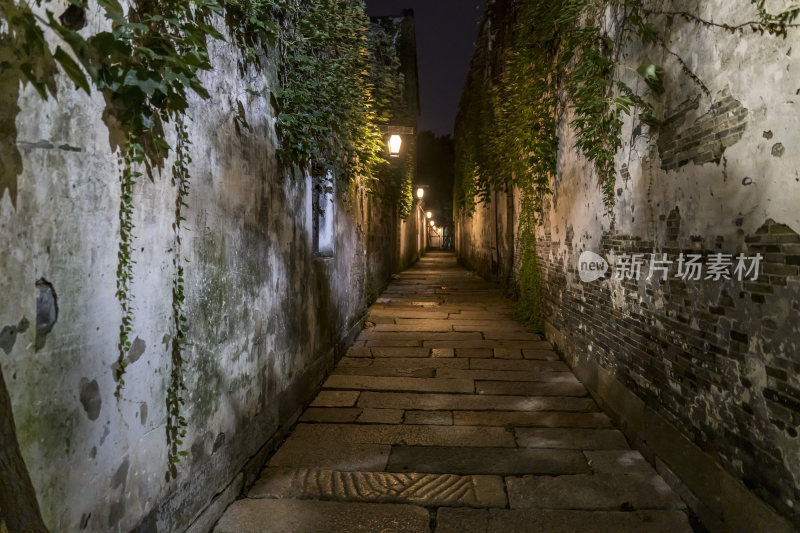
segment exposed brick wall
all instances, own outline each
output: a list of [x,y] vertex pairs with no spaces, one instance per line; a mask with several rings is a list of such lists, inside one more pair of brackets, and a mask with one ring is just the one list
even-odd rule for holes
[[698,108],[699,98],[690,99],[681,104],[663,123],[658,141],[658,145],[661,156],[661,165],[663,170],[673,170],[692,162],[699,164],[711,162],[719,162],[725,150],[738,142],[742,137],[747,123],[748,111],[742,104],[731,95],[730,90],[726,88],[718,94],[707,113],[699,117],[688,126],[684,124],[687,115]]
[[[623,253],[660,254],[677,257],[681,252],[708,255],[723,250],[764,255],[758,281],[682,281],[671,271],[667,281],[616,280],[612,268],[603,280],[592,283],[567,283],[578,276],[574,259],[582,250],[573,250],[572,239],[553,240],[549,232],[543,234],[539,246],[548,320],[578,347],[668,420],[681,428],[699,447],[715,455],[723,466],[769,503],[800,523],[800,514],[786,502],[800,502],[800,493],[784,456],[788,443],[797,442],[800,419],[800,360],[797,348],[800,331],[796,317],[800,307],[800,236],[785,225],[769,220],[753,234],[744,236],[739,243],[726,243],[720,238],[695,238],[682,248],[676,241],[680,220],[676,209],[665,226],[666,246],[618,233],[604,233],[598,253],[606,257]],[[757,360],[765,362],[765,376],[753,371]]]

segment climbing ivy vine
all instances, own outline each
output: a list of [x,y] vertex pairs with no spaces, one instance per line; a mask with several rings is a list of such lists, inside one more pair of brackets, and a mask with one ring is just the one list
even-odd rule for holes
[[189,192],[190,183],[189,166],[192,160],[188,150],[191,144],[186,123],[182,118],[175,123],[176,136],[175,159],[172,169],[172,184],[176,190],[173,229],[173,263],[174,273],[172,287],[172,312],[171,357],[172,365],[166,399],[167,411],[166,433],[168,448],[169,470],[166,478],[178,476],[175,464],[188,453],[183,449],[183,439],[186,435],[186,420],[180,410],[185,401],[184,394],[186,387],[183,376],[184,359],[183,355],[186,344],[187,326],[187,319],[184,312],[185,296],[185,284],[183,263],[181,258],[182,242],[181,230],[185,219],[183,210],[189,206],[186,202]]
[[[681,57],[670,50],[658,30],[676,16],[706,28],[717,27],[734,33],[750,31],[784,38],[800,14],[800,6],[793,4],[775,15],[766,10],[764,0],[749,0],[757,12],[757,19],[735,24],[717,23],[684,11],[663,11],[649,7],[650,2],[639,0],[519,0],[508,18],[490,9],[473,59],[456,126],[456,176],[454,206],[466,215],[470,215],[478,202],[490,201],[492,191],[518,187],[522,198],[517,245],[521,260],[518,312],[535,327],[541,327],[541,294],[535,229],[541,218],[543,202],[555,175],[559,141],[557,134],[559,124],[568,116],[576,138],[575,147],[594,166],[607,215],[613,218],[614,188],[617,172],[615,157],[622,145],[621,132],[625,113],[653,129],[660,125],[653,108],[653,97],[664,94],[664,68],[643,56],[636,71],[646,89],[641,93],[624,82],[618,54],[632,40],[665,53],[708,95],[706,86]],[[515,21],[511,27],[504,26],[511,20]]]
[[[644,45],[662,49],[681,66],[684,73],[707,92],[705,85],[682,58],[668,48],[657,28],[677,16],[706,28],[718,27],[734,33],[750,31],[784,38],[800,16],[800,6],[794,3],[776,15],[766,11],[765,0],[748,0],[756,9],[759,18],[735,24],[716,23],[685,11],[665,11],[649,8],[643,0],[523,0],[517,3],[514,27],[504,33],[506,41],[498,43],[502,57],[498,60],[479,45],[474,56],[470,77],[461,102],[461,115],[457,128],[457,165],[456,204],[470,213],[476,201],[488,201],[490,191],[512,185],[532,184],[541,193],[546,192],[547,173],[553,171],[558,143],[555,130],[559,120],[569,110],[577,139],[576,147],[595,166],[608,213],[613,205],[613,184],[616,174],[614,157],[621,144],[622,115],[636,113],[637,119],[652,127],[658,126],[650,96],[664,94],[663,68],[644,56],[636,70],[650,93],[641,94],[620,79],[619,54],[624,44],[636,38]],[[565,91],[562,99],[555,98],[559,89]],[[611,17],[606,16],[609,7],[613,8]]]
[[[387,31],[371,29],[363,0],[136,0],[123,6],[118,0],[96,0],[97,7],[107,19],[106,30],[85,36],[87,0],[70,0],[65,11],[57,17],[49,0],[0,0],[0,86],[6,93],[0,104],[0,117],[12,125],[0,137],[4,160],[0,162],[0,193],[10,188],[12,203],[16,196],[16,176],[22,167],[13,127],[20,81],[31,84],[43,99],[56,95],[56,77],[60,71],[71,79],[76,88],[90,94],[93,87],[106,101],[103,119],[109,127],[112,148],[120,154],[119,240],[116,293],[122,313],[114,372],[117,398],[121,398],[134,320],[133,293],[135,222],[134,188],[145,174],[153,181],[172,156],[171,182],[175,189],[170,370],[166,398],[168,459],[167,479],[177,476],[176,464],[186,453],[182,448],[187,426],[182,410],[187,390],[183,379],[187,341],[182,236],[191,178],[187,116],[192,94],[204,99],[210,96],[200,76],[212,68],[208,47],[211,40],[224,38],[215,25],[223,19],[231,42],[242,52],[238,70],[243,76],[249,68],[262,69],[270,57],[278,61],[280,84],[268,96],[276,112],[280,144],[279,159],[287,167],[298,167],[319,177],[335,176],[368,182],[378,180],[386,166],[381,125],[387,124],[402,98],[403,80],[394,43]],[[53,52],[45,37],[45,30],[52,30],[61,39]],[[171,147],[165,132],[171,123],[175,129],[175,144]],[[241,102],[235,124],[247,127]],[[389,189],[409,188],[404,179],[395,179]]]
[[[385,156],[385,137],[380,128],[398,119],[404,100],[404,79],[397,51],[397,28],[370,23],[361,0],[277,0],[278,16],[277,48],[283,60],[280,71],[281,86],[272,93],[272,102],[277,114],[277,129],[282,141],[278,156],[285,165],[299,167],[312,174],[323,187],[331,187],[327,182],[332,175],[342,179],[357,179],[370,191],[381,196],[387,204],[396,204],[403,219],[410,213],[411,187],[408,175],[399,175],[397,165],[388,165]],[[406,173],[413,172],[413,156],[404,157]]]
[[370,53],[367,35],[369,22],[361,1],[305,0],[282,0],[281,29],[278,46],[284,61],[280,72],[281,87],[273,93],[273,102],[278,114],[277,130],[283,141],[278,157],[286,164],[303,166],[320,178],[330,175],[353,177],[374,175],[376,169],[383,161],[383,138],[377,123],[371,85],[369,81]]
[[406,220],[410,217],[413,209],[414,195],[414,180],[416,177],[416,150],[414,146],[407,148],[402,167],[404,170],[400,176],[400,183],[398,203],[398,213],[401,219]]
[[117,382],[115,396],[119,399],[125,383],[124,376],[127,365],[126,356],[130,350],[131,344],[130,336],[133,324],[133,294],[131,289],[133,278],[133,266],[135,262],[132,257],[133,253],[132,247],[134,226],[133,221],[133,188],[142,173],[137,171],[136,167],[143,162],[142,148],[132,135],[128,140],[122,152],[122,170],[120,174],[120,202],[119,213],[120,233],[118,253],[118,263],[116,277],[116,295],[122,311],[122,318],[119,328],[118,353],[114,376]]

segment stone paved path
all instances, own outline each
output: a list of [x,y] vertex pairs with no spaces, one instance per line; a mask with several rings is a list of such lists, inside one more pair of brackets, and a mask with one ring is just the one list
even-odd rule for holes
[[215,533],[486,532],[596,533],[691,532],[683,503],[638,452],[631,450],[625,439],[547,342],[513,320],[512,304],[495,287],[458,266],[452,254],[432,253],[393,282],[370,311],[368,327],[361,334],[246,497],[234,503],[219,522]]

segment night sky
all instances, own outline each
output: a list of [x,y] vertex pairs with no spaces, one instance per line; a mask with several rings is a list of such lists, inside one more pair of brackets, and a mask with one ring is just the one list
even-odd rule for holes
[[438,135],[452,134],[458,104],[467,74],[479,23],[485,0],[366,0],[369,16],[399,15],[403,9],[413,8],[415,16],[421,105],[421,115],[419,119],[419,131],[431,130]]

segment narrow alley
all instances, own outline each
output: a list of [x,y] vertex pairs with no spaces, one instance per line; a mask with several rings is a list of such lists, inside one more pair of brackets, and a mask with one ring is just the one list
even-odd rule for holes
[[796,533],[800,531],[800,30],[799,0],[163,0],[0,0],[0,475],[0,533]]
[[638,452],[631,450],[625,439],[547,342],[514,320],[511,302],[501,295],[499,288],[458,266],[452,253],[432,252],[396,279],[370,309],[367,326],[341,361],[246,497],[234,503],[218,523],[216,533],[410,532],[434,531],[438,533],[540,531],[549,533],[610,532],[691,532],[683,503]]

